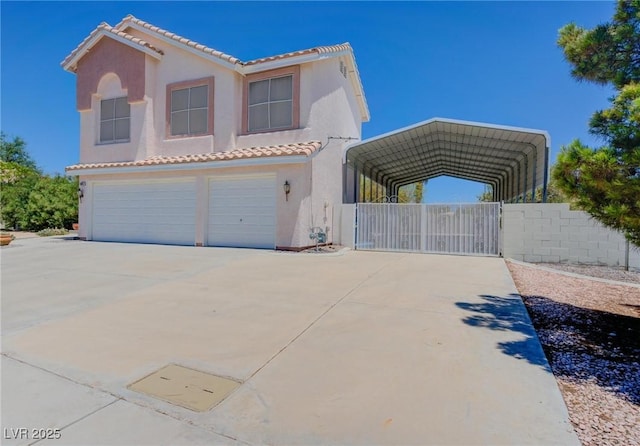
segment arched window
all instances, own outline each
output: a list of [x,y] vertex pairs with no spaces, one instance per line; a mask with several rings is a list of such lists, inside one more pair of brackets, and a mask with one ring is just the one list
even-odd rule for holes
[[131,112],[126,92],[122,89],[119,77],[113,73],[109,73],[102,78],[98,87],[98,92],[101,96],[99,108],[99,133],[98,142],[102,144],[130,142],[130,120]]

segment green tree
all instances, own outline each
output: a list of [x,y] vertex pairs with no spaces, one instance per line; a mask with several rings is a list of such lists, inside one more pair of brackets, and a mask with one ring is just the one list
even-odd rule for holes
[[422,201],[424,194],[424,186],[425,182],[417,182],[416,185],[414,192],[414,202],[417,203],[422,203]]
[[[11,182],[5,182],[3,178],[2,188],[0,195],[1,216],[4,227],[18,229],[28,228],[26,207],[29,200],[29,196],[40,176],[37,171],[18,167],[14,169],[18,176]],[[5,171],[3,165],[3,173]]]
[[480,202],[492,202],[494,201],[493,197],[493,193],[491,189],[489,188],[485,188],[485,189],[482,193],[477,196],[477,200]]
[[[10,166],[21,166],[31,170],[38,171],[37,165],[28,153],[26,149],[26,143],[21,137],[16,137],[11,141],[9,140],[4,132],[0,132],[0,161],[7,163],[11,163]],[[4,163],[3,165],[3,173],[4,171]]]
[[585,29],[573,23],[564,26],[559,33],[558,44],[563,50],[565,58],[572,66],[571,74],[579,81],[589,81],[603,85],[612,83],[617,90],[630,83],[637,82],[640,77],[640,61],[639,57],[640,41],[640,2],[636,0],[619,0],[612,21],[598,26],[590,30]]
[[[547,185],[547,196],[546,203],[571,203],[571,201],[562,191],[558,184],[557,180],[551,178]],[[536,188],[534,202],[539,203],[543,203],[543,191],[542,187]]]
[[25,226],[32,230],[39,230],[49,228],[65,228],[70,229],[73,223],[77,221],[78,209],[78,200],[77,195],[78,183],[77,179],[57,175],[52,177],[46,176],[41,177],[34,186],[30,194],[26,208],[25,222]]
[[397,203],[421,203],[423,197],[424,187],[422,182],[417,182],[404,186],[399,189]]
[[[570,201],[558,186],[556,181],[552,178],[548,183],[547,188],[547,203],[565,203]],[[488,186],[481,194],[477,196],[478,201],[483,202],[493,202],[493,195],[491,187]],[[543,187],[538,187],[535,192],[535,197],[534,202],[538,203],[542,203],[543,195]]]
[[31,192],[40,175],[35,162],[27,152],[25,141],[18,137],[10,141],[4,133],[0,131],[0,216],[2,220],[3,226],[14,228],[26,227],[26,205]]
[[612,85],[617,93],[611,100],[611,108],[594,112],[589,124],[590,133],[599,136],[607,144],[598,148],[589,148],[577,140],[562,148],[552,172],[552,177],[561,192],[600,222],[612,228],[623,231],[628,239],[640,247],[640,0],[619,1],[612,20],[588,31],[572,23],[560,29],[558,43],[572,67],[572,75],[578,80]]
[[44,175],[39,170],[36,163],[27,151],[26,142],[19,137],[9,140],[4,133],[0,133],[0,214],[4,227],[17,229],[38,230],[50,227],[70,228],[72,223],[76,222],[78,213],[77,180],[57,175],[52,177]]
[[360,179],[360,201],[365,202],[381,203],[385,201],[385,199],[395,201],[399,203],[421,203],[423,195],[424,187],[422,182],[407,185],[400,188],[397,197],[384,196],[384,188],[376,182],[363,175]]

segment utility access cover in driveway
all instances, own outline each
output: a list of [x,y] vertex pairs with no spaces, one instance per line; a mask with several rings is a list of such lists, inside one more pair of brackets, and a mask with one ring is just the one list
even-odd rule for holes
[[156,372],[128,386],[129,389],[146,394],[189,409],[202,412],[212,408],[225,398],[241,384],[231,379],[221,377],[173,364],[170,364]]

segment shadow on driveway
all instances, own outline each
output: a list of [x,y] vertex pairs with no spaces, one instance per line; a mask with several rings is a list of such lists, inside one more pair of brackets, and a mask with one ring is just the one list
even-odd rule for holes
[[[481,303],[456,302],[457,307],[472,313],[462,321],[469,326],[520,334],[520,339],[500,342],[496,345],[505,354],[544,368],[548,371],[547,358],[555,376],[570,381],[589,381],[635,404],[640,406],[640,388],[635,384],[640,373],[640,318],[633,317],[575,306],[555,301],[543,296],[522,296],[511,294],[507,297],[480,295]],[[540,350],[540,343],[544,351]]]
[[473,314],[464,318],[463,322],[470,326],[499,331],[514,332],[521,335],[518,340],[501,341],[496,345],[505,354],[528,362],[550,372],[547,360],[541,348],[533,326],[518,294],[509,294],[508,297],[503,297],[491,295],[479,295],[483,302],[479,303],[457,302],[456,306]]

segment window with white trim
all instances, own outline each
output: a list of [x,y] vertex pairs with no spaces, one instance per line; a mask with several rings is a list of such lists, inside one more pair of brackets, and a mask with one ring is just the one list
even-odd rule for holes
[[100,104],[100,135],[99,139],[100,143],[111,143],[128,142],[130,139],[130,106],[126,96],[117,98],[102,100]]
[[247,128],[249,132],[287,128],[291,128],[293,124],[293,75],[285,75],[287,76],[276,77],[250,82],[248,86],[248,126]]
[[198,86],[171,90],[171,100],[170,131],[172,136],[187,135],[195,135],[208,133],[209,111],[209,85],[200,85]]

